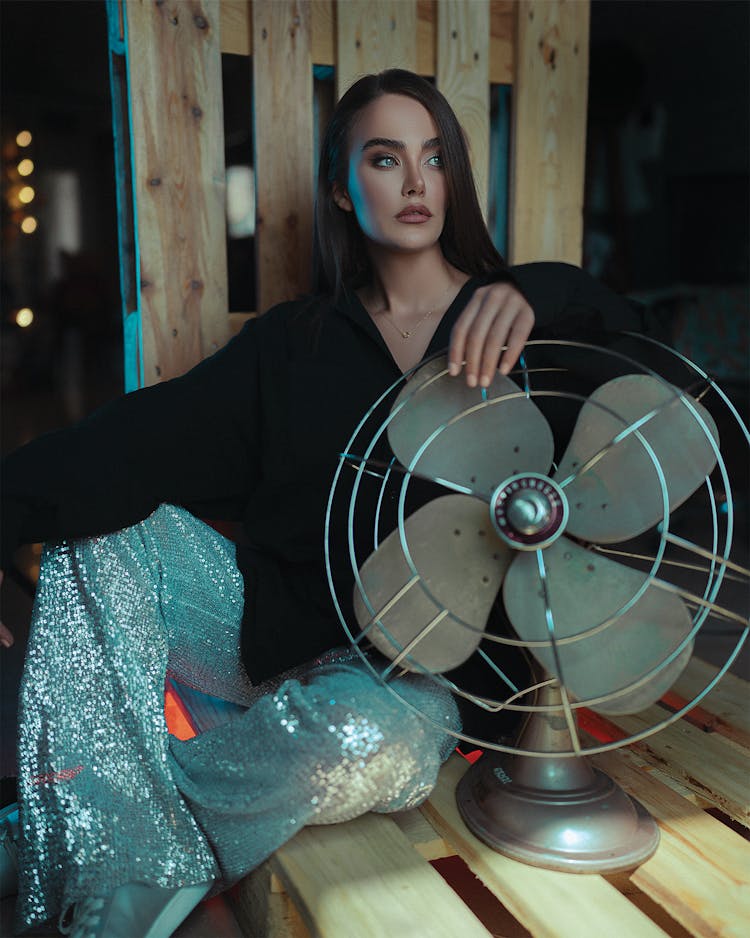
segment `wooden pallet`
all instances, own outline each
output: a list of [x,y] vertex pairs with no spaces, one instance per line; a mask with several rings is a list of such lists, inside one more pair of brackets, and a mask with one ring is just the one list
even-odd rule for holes
[[[234,909],[247,938],[441,938],[541,936],[552,938],[632,938],[661,935],[729,938],[747,934],[750,921],[750,844],[745,836],[750,798],[748,684],[730,674],[691,715],[638,744],[594,757],[594,762],[643,803],[661,825],[661,843],[654,856],[633,872],[609,876],[568,874],[530,867],[498,854],[476,839],[461,822],[455,803],[455,786],[469,764],[456,753],[445,765],[433,796],[420,810],[389,816],[367,815],[344,824],[306,828],[233,891]],[[710,669],[695,659],[675,690],[688,698]],[[464,862],[484,887],[469,875],[469,887],[448,885]],[[618,721],[626,733],[635,728],[630,717]],[[437,869],[446,862],[452,865],[444,877]]]

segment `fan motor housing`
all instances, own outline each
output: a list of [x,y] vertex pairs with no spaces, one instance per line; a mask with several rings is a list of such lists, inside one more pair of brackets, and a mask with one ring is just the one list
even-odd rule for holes
[[490,500],[490,513],[494,527],[500,537],[510,546],[518,550],[535,550],[546,547],[557,539],[564,531],[568,520],[569,510],[567,499],[561,488],[550,477],[537,473],[526,472],[510,476],[496,488]]

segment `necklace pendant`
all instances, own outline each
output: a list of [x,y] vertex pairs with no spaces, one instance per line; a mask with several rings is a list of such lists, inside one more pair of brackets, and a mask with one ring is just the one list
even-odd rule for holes
[[406,340],[410,338],[412,334],[411,331],[401,331],[402,338]]

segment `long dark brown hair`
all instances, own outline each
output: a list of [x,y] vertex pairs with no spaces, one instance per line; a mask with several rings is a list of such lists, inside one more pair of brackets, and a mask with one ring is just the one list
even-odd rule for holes
[[365,239],[353,213],[342,211],[333,201],[333,185],[336,181],[345,187],[348,171],[349,133],[361,110],[383,94],[398,94],[412,98],[424,106],[434,120],[441,143],[441,154],[446,180],[448,206],[440,243],[445,258],[455,267],[471,275],[479,275],[505,266],[505,261],[493,245],[481,213],[464,134],[455,114],[445,98],[432,84],[414,73],[400,69],[391,69],[359,79],[349,88],[337,104],[322,142],[317,187],[313,244],[313,288],[316,293],[332,293],[339,295],[344,285],[357,283],[367,278],[371,270]]

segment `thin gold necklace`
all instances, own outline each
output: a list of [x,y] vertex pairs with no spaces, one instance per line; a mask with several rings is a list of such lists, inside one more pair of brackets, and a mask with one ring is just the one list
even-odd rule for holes
[[386,315],[384,310],[384,317],[400,335],[403,340],[407,340],[411,338],[424,322],[439,308],[440,304],[453,285],[451,282],[448,287],[440,296],[436,302],[418,321],[410,330],[402,330],[391,316]]

